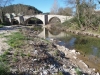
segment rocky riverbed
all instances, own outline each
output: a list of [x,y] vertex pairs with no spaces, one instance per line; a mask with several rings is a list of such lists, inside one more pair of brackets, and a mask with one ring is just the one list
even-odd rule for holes
[[[8,32],[10,36],[12,32],[16,32],[16,31],[21,33],[25,35],[26,38],[27,36],[27,40],[24,41],[24,45],[21,46],[17,48],[8,47],[10,46],[6,43],[6,45],[4,41],[7,40],[7,39],[0,41],[0,47],[2,52],[1,56],[7,49],[7,48],[9,49],[7,53],[6,58],[5,60],[7,61],[10,68],[10,74],[13,75],[99,75],[99,73],[94,71],[96,70],[93,68],[89,68],[83,61],[78,58],[77,59],[77,55],[80,55],[80,53],[75,51],[76,50],[70,50],[64,47],[65,46],[60,46],[54,43],[55,40],[48,40],[42,39],[37,36],[39,32],[40,31],[34,31],[33,28],[27,27],[17,27],[17,31],[13,26],[14,29],[12,30],[8,30],[0,31],[1,32],[0,34],[2,34],[2,38],[1,36],[0,39],[1,39],[5,38],[3,36],[8,35]],[[2,50],[2,46],[6,46],[3,48],[3,52]],[[3,31],[3,35],[2,33]]]

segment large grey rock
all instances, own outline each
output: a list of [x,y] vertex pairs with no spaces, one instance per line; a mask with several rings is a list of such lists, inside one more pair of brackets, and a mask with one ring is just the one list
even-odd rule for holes
[[43,70],[43,74],[46,75],[48,75],[48,71],[47,70]]
[[34,52],[34,55],[38,55],[38,51],[36,49]]
[[100,75],[97,71],[96,75]]

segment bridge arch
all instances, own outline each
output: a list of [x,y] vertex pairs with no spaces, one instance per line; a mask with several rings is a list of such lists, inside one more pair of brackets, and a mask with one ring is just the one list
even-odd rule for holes
[[26,19],[25,22],[26,26],[28,23],[28,25],[37,24],[43,24],[43,21],[36,17],[30,17]]
[[29,15],[23,16],[24,20],[24,22],[28,20],[29,18],[34,17],[42,21],[44,23],[41,25],[45,25],[45,15],[39,14],[37,15]]
[[11,24],[15,25],[19,25],[20,24],[18,20],[14,19],[11,19]]
[[48,22],[51,23],[61,23],[61,20],[57,17],[53,16],[55,17],[51,17]]
[[10,22],[9,18],[6,17],[5,19],[5,23],[10,24],[11,24],[11,20]]

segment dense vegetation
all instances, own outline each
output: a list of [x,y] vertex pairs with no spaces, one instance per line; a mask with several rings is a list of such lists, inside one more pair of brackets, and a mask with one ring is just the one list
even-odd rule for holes
[[71,5],[69,6],[75,6],[74,10],[75,9],[76,10],[74,14],[74,18],[69,21],[65,22],[64,25],[68,28],[76,30],[88,31],[86,30],[91,31],[92,30],[98,32],[96,31],[100,32],[100,21],[99,23],[100,19],[100,14],[99,16],[100,11],[96,11],[98,10],[96,9],[98,5],[99,4],[97,4],[92,0],[67,0],[66,3],[69,4]]
[[4,13],[13,13],[17,14],[20,13],[25,15],[29,15],[42,13],[43,12],[39,10],[33,6],[20,4],[13,4],[15,5],[11,5],[4,7],[3,11],[4,9]]

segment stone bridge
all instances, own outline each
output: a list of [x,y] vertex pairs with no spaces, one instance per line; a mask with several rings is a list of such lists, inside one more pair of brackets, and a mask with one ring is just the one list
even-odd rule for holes
[[45,25],[50,23],[50,22],[53,18],[57,18],[61,23],[66,22],[64,21],[68,20],[72,18],[72,16],[68,16],[58,15],[49,15],[40,14],[36,15],[29,15],[21,16],[17,17],[9,18],[9,21],[13,23],[15,21],[19,24],[26,24],[28,20],[32,18],[36,18],[40,20],[42,23],[42,25]]

